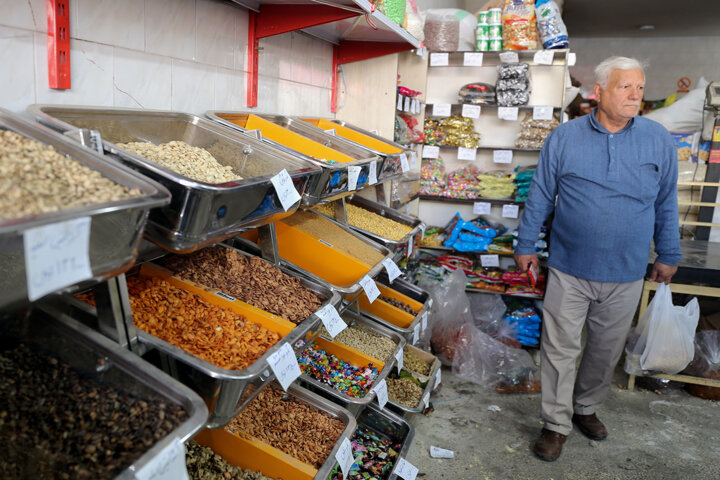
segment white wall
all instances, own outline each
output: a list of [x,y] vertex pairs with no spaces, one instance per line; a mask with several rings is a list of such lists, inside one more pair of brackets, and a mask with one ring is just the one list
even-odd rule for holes
[[692,86],[696,85],[700,76],[705,76],[706,80],[720,80],[720,36],[707,37],[600,38],[583,38],[571,37],[570,42],[570,49],[577,53],[577,63],[569,72],[580,81],[584,90],[591,91],[594,82],[593,71],[596,65],[609,56],[616,55],[633,57],[650,62],[646,72],[646,85],[645,98],[651,100],[662,99],[677,91],[677,81],[682,77],[689,77],[692,82]]
[[[180,110],[198,114],[210,109],[246,110],[247,48],[248,12],[243,8],[218,0],[71,0],[71,90],[53,90],[48,88],[47,65],[47,28],[45,0],[0,0],[0,106],[20,113],[30,103],[62,103]],[[332,57],[332,45],[299,33],[291,33],[260,40],[258,111],[278,113],[330,116],[330,96]]]

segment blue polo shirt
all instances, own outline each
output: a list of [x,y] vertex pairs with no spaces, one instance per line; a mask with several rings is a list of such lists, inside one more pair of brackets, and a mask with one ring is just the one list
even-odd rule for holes
[[563,124],[549,135],[542,149],[519,227],[517,254],[531,254],[541,226],[550,213],[555,210],[551,232],[548,265],[561,271],[588,280],[606,282],[627,282],[639,280],[645,276],[652,239],[660,262],[669,265],[677,265],[680,259],[678,213],[676,188],[678,172],[676,147],[671,136],[662,125],[642,117],[635,117],[619,132],[611,133],[598,122],[593,113]]

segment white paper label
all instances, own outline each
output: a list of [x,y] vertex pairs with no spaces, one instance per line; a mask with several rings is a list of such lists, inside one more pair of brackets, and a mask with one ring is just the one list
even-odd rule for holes
[[435,384],[433,388],[434,389],[435,389],[440,385],[441,381],[442,371],[440,366],[436,371],[435,378]]
[[489,254],[487,255],[481,255],[481,265],[484,267],[499,267],[499,256],[495,254]]
[[395,475],[399,476],[405,480],[415,480],[418,472],[418,468],[414,466],[403,458],[400,458],[397,463],[394,471]]
[[414,241],[414,237],[410,237],[408,241],[407,256],[409,258],[411,257],[413,250]]
[[498,118],[502,120],[512,121],[516,121],[518,117],[518,107],[498,107]]
[[388,395],[387,384],[384,378],[381,381],[377,383],[375,387],[375,391],[378,402],[381,409],[383,409],[386,404],[388,400]]
[[424,61],[425,60],[427,59],[428,52],[427,49],[428,48],[423,46],[421,49],[421,55]]
[[412,114],[416,114],[420,113],[420,102],[416,97],[412,102],[411,112]]
[[454,451],[432,446],[430,446],[430,457],[435,458],[454,459]]
[[402,371],[404,358],[403,349],[399,349],[395,356],[395,357],[397,361],[397,364],[398,372]]
[[185,480],[189,479],[186,467],[184,444],[180,440],[176,438],[157,455],[152,458],[146,465],[137,470],[135,477],[139,480]]
[[430,405],[430,392],[426,392],[422,399],[422,400],[425,407],[429,407]]
[[411,169],[415,169],[417,166],[417,156],[415,152],[413,151],[411,151],[407,154],[409,155],[410,163],[410,167]]
[[443,66],[447,66],[449,62],[449,53],[430,53],[430,67]]
[[285,211],[289,210],[301,198],[295,187],[291,178],[286,169],[283,170],[271,178],[271,181],[274,186],[280,201]]
[[422,154],[422,158],[435,159],[439,158],[439,146],[424,145],[423,147]]
[[407,156],[405,153],[401,153],[400,156],[401,165],[401,169],[403,173],[409,171],[410,167],[408,161]]
[[298,364],[297,359],[292,348],[289,343],[284,343],[277,351],[268,357],[268,362],[277,379],[280,383],[285,392],[293,381],[301,375],[301,371]]
[[507,164],[512,163],[513,155],[513,150],[493,150],[493,161],[496,163],[502,163]]
[[489,215],[491,212],[491,203],[487,202],[474,202],[473,207],[473,214],[480,215]]
[[483,66],[483,52],[464,52],[464,66]]
[[506,63],[515,63],[519,62],[519,57],[517,52],[510,51],[506,51],[499,54],[499,58],[501,62]]
[[324,133],[334,136],[336,136],[336,130],[334,129],[327,129],[323,131],[325,132]]
[[350,442],[348,438],[344,438],[338,450],[335,455],[336,460],[340,467],[343,475],[343,479],[347,477],[354,462],[354,458],[352,452],[352,448]]
[[317,316],[321,319],[323,324],[333,339],[336,336],[347,327],[347,325],[340,316],[334,306],[330,304],[327,304],[316,312]]
[[421,321],[421,329],[423,333],[424,333],[427,328],[428,317],[428,313],[429,312],[425,311],[422,316]]
[[481,111],[481,106],[477,105],[463,104],[462,109],[462,116],[466,118],[471,118],[475,119],[479,118]]
[[534,55],[534,63],[541,65],[552,65],[554,57],[554,52],[551,50],[539,50]]
[[519,206],[517,205],[503,205],[503,208],[502,217],[507,218],[518,218],[519,210]]
[[533,120],[552,120],[553,116],[553,107],[549,106],[534,106],[533,109]]
[[379,290],[373,279],[366,275],[361,278],[359,282],[366,294],[370,303],[374,302],[380,294]]
[[402,95],[398,95],[397,103],[396,108],[397,110],[401,110],[403,109],[404,101],[404,96]]
[[387,272],[389,281],[391,283],[397,278],[401,275],[401,271],[392,259],[386,257],[382,262]]
[[371,161],[369,165],[368,185],[373,185],[377,183],[377,161]]
[[102,155],[104,154],[104,150],[102,138],[100,132],[97,130],[90,130],[90,134],[92,146],[98,153]]
[[450,116],[451,112],[451,104],[433,104],[432,116],[442,117],[446,117]]
[[404,105],[403,110],[406,112],[410,112],[411,110],[411,104],[412,100],[411,97],[405,97],[404,100]]
[[33,301],[59,289],[74,284],[92,277],[89,256],[89,244],[91,221],[90,217],[79,218],[28,229],[23,235],[28,300]]
[[218,291],[219,292],[215,292],[215,295],[230,301],[234,301],[237,299],[233,297],[222,292]]
[[572,52],[568,52],[567,56],[567,60],[568,66],[574,66],[576,63],[576,53]]
[[426,227],[427,226],[423,223],[420,224],[421,235],[421,239],[424,238]]
[[361,170],[361,166],[348,166],[348,191],[357,190],[357,183]]
[[459,147],[457,156],[458,160],[462,160],[473,161],[476,159],[477,149],[475,148],[469,148]]
[[417,323],[413,329],[413,337],[412,344],[415,345],[419,341],[421,324]]

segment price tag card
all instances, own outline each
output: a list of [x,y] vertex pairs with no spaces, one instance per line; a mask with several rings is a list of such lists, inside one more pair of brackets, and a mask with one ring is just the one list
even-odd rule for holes
[[454,451],[432,446],[430,446],[430,457],[435,458],[454,459]]
[[385,258],[382,263],[385,267],[387,272],[390,283],[391,283],[397,278],[401,275],[401,271],[391,258]]
[[533,120],[552,120],[553,116],[553,107],[549,106],[534,106],[533,109]]
[[377,161],[371,161],[369,165],[368,185],[373,185],[377,183]]
[[439,146],[424,145],[423,147],[422,154],[422,158],[435,159],[439,158]]
[[347,477],[354,462],[354,458],[352,452],[352,448],[350,442],[348,438],[344,438],[338,450],[335,455],[336,460],[340,467],[343,475],[343,479]]
[[473,214],[480,215],[489,215],[491,212],[491,203],[487,202],[474,202],[473,207]]
[[416,114],[420,113],[420,102],[416,97],[412,102],[411,112],[412,114]]
[[395,356],[397,363],[398,373],[402,370],[403,366],[404,357],[403,353],[403,349],[399,349]]
[[512,163],[513,155],[513,150],[493,150],[493,161],[496,163],[501,163],[508,164]]
[[405,480],[415,480],[419,469],[407,461],[403,458],[400,458],[398,461],[394,470],[395,475],[400,477]]
[[502,216],[505,218],[518,218],[519,210],[519,206],[517,205],[503,205],[503,209]]
[[218,291],[219,292],[215,292],[215,295],[230,301],[234,301],[237,299],[233,297],[222,292]]
[[398,95],[397,103],[396,108],[398,110],[402,110],[403,108],[404,102],[404,98],[406,98],[402,95]]
[[421,239],[424,238],[426,226],[424,223],[421,223],[420,225],[421,235]]
[[498,107],[498,118],[502,120],[512,121],[516,121],[518,117],[518,107]]
[[414,241],[414,237],[412,237],[408,240],[407,257],[409,258],[411,257],[413,250]]
[[419,341],[421,325],[419,322],[413,329],[413,335],[412,344],[415,345]]
[[360,166],[348,166],[348,189],[349,191],[357,189],[357,183],[361,168]]
[[185,454],[185,449],[183,444],[180,440],[176,438],[157,455],[150,460],[147,464],[136,471],[135,476],[138,480],[185,480],[189,479],[186,467]]
[[479,118],[481,111],[481,106],[477,105],[463,104],[462,109],[462,116],[466,118],[471,118],[475,119]]
[[457,156],[458,160],[462,160],[473,161],[476,159],[477,149],[475,148],[470,148],[458,147],[458,154]]
[[97,130],[90,130],[91,144],[94,149],[100,154],[102,155],[104,154],[104,150],[102,138],[100,132]]
[[92,277],[89,255],[89,243],[91,223],[91,217],[82,217],[74,219],[28,229],[23,233],[23,239],[28,299],[33,301],[59,289],[79,282]]
[[403,173],[409,171],[410,167],[408,161],[407,156],[404,152],[400,154],[401,168]]
[[321,319],[323,324],[333,338],[346,328],[347,328],[347,324],[342,319],[333,305],[327,304],[316,312],[317,316]]
[[359,282],[366,294],[370,303],[374,302],[380,294],[379,290],[373,279],[366,275],[361,278]]
[[430,66],[432,67],[443,66],[447,66],[449,62],[449,53],[430,53]]
[[415,169],[417,166],[417,157],[416,153],[417,152],[411,151],[407,154],[409,155],[410,163],[410,167],[411,169]]
[[434,389],[435,389],[440,385],[441,381],[442,372],[441,368],[438,368],[435,375],[435,384],[433,388]]
[[451,113],[451,104],[433,104],[432,116],[444,117],[448,117]]
[[574,66],[576,63],[576,53],[572,52],[568,52],[567,57],[567,62],[568,66]]
[[423,403],[426,407],[430,407],[430,392],[428,392],[423,396],[422,401]]
[[421,329],[423,333],[424,333],[427,328],[428,317],[428,313],[429,312],[425,311],[422,316],[421,323]]
[[285,343],[277,351],[268,357],[268,362],[277,379],[280,383],[285,392],[293,381],[301,375],[301,371],[298,364],[297,359],[292,348],[289,343]]
[[489,254],[487,255],[481,255],[481,265],[484,267],[499,267],[499,256],[496,254]]
[[483,66],[483,52],[465,52],[463,62],[464,66]]
[[501,62],[506,63],[515,63],[519,62],[519,57],[517,52],[510,51],[506,51],[499,54],[499,58]]
[[551,50],[538,50],[534,55],[534,63],[541,65],[552,65],[554,57],[554,52]]
[[293,181],[285,168],[283,170],[271,178],[271,181],[274,186],[280,201],[285,211],[289,210],[295,203],[299,201],[301,197],[295,188]]
[[404,102],[403,110],[406,112],[410,112],[411,110],[411,105],[412,101],[411,97],[405,97]]
[[387,384],[384,378],[381,381],[377,383],[375,387],[375,391],[380,408],[383,409],[386,404],[388,400],[388,395]]

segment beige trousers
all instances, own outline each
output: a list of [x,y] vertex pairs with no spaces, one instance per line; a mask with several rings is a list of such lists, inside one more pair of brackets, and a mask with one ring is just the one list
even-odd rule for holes
[[[550,268],[543,309],[543,326],[541,348],[542,415],[546,429],[566,435],[572,430],[572,413],[586,415],[594,413],[597,406],[603,402],[608,392],[613,373],[621,355],[641,293],[643,281],[625,282],[598,282],[586,280]],[[580,365],[576,375],[577,359],[581,352],[582,328],[587,324],[587,338]]]

